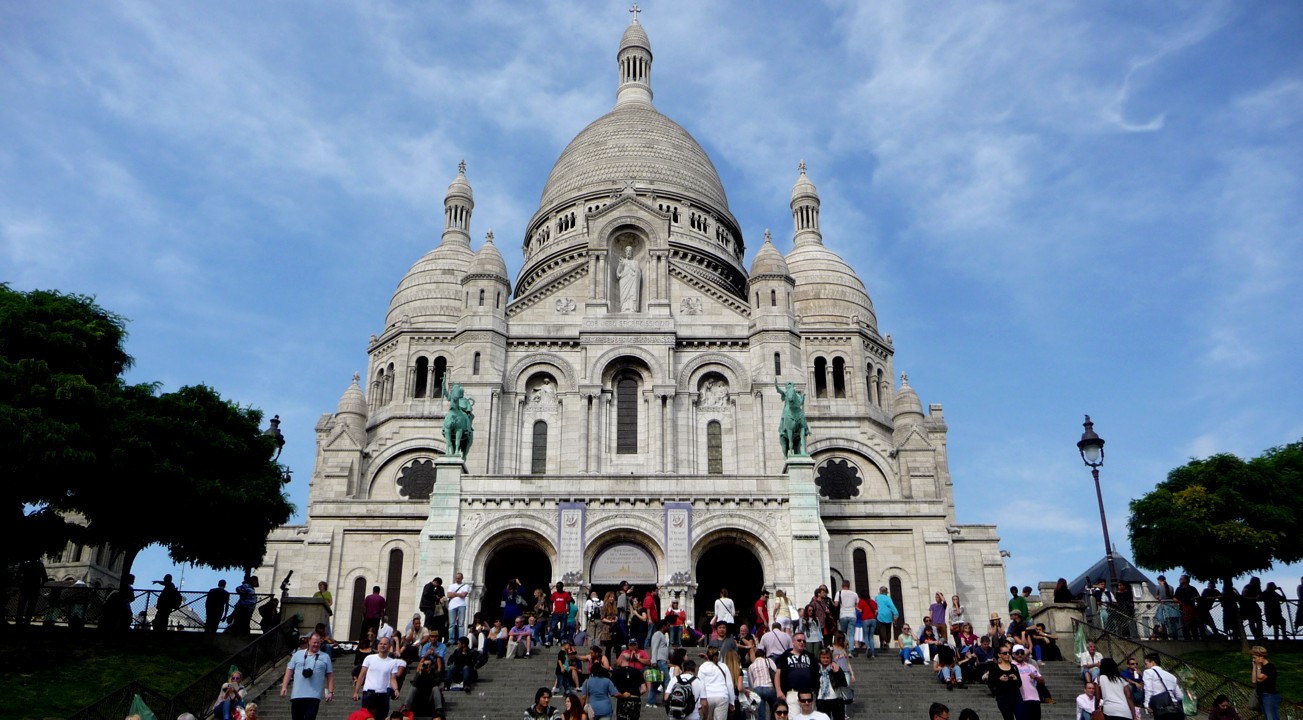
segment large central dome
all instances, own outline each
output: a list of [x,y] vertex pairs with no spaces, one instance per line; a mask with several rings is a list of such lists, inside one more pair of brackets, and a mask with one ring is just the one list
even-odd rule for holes
[[631,179],[639,184],[650,183],[656,190],[675,191],[706,201],[721,210],[728,209],[726,194],[715,167],[703,149],[686,130],[648,104],[631,102],[617,105],[613,111],[596,120],[577,135],[562,153],[551,171],[540,201],[540,209],[550,208],[557,203],[587,192],[618,189]]

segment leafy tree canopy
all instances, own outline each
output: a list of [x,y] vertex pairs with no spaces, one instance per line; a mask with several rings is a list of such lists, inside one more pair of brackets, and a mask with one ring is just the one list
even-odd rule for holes
[[[223,399],[212,388],[197,386],[160,394],[156,385],[126,385],[121,375],[133,362],[124,350],[125,322],[87,297],[48,291],[17,292],[0,283],[0,435],[6,443],[0,455],[0,474],[9,479],[0,491],[0,506],[21,540],[17,546],[0,543],[0,568],[49,552],[71,538],[84,543],[106,542],[127,554],[124,577],[139,550],[156,543],[166,546],[175,561],[199,563],[222,569],[257,565],[261,561],[269,529],[287,521],[293,510],[284,493],[282,468],[270,459],[275,447],[260,429],[261,413]],[[87,521],[84,528],[64,522],[64,513],[77,513]]]
[[1130,539],[1137,565],[1164,571],[1181,568],[1201,583],[1214,580],[1228,581],[1241,575],[1270,569],[1275,562],[1290,563],[1303,559],[1303,534],[1297,531],[1303,524],[1303,441],[1269,450],[1247,461],[1231,454],[1218,454],[1205,459],[1195,459],[1169,472],[1167,479],[1146,495],[1131,502]]

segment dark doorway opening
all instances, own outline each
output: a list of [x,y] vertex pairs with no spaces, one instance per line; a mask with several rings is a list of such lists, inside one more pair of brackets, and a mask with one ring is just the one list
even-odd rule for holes
[[720,588],[727,588],[737,610],[737,622],[754,623],[754,605],[764,586],[763,570],[758,559],[752,551],[740,544],[724,543],[710,548],[701,555],[696,566],[697,593],[694,600],[696,618],[692,619],[695,626],[702,627],[712,617],[715,602],[720,596]]
[[547,587],[552,577],[552,567],[547,555],[535,545],[525,541],[519,541],[500,546],[489,559],[485,572],[485,586],[479,610],[488,622],[502,617],[502,606],[506,585],[511,579],[518,579],[523,587],[518,593],[526,599],[521,613],[532,612],[535,589],[542,589],[548,594]]

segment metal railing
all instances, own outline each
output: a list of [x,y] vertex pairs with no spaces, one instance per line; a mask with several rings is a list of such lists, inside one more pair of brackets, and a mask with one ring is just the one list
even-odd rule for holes
[[[1256,693],[1254,686],[1189,662],[1136,640],[1073,618],[1074,633],[1084,631],[1089,638],[1095,641],[1101,652],[1117,661],[1121,665],[1131,658],[1141,661],[1146,653],[1157,653],[1162,659],[1162,667],[1177,677],[1183,689],[1192,690],[1196,696],[1200,713],[1204,714],[1211,709],[1213,699],[1220,695],[1225,695],[1241,716],[1247,719],[1264,717],[1260,710],[1249,710],[1250,700]],[[1303,720],[1303,704],[1283,700],[1279,711],[1282,720]]]
[[[113,602],[110,598],[117,587],[95,587],[62,583],[50,583],[41,587],[31,617],[25,619],[30,623],[76,627],[97,627],[103,622],[111,620],[107,613],[113,612]],[[204,631],[208,620],[207,591],[181,591],[182,605],[162,620],[169,631]],[[158,607],[159,590],[134,590],[128,612],[118,622],[127,622],[132,629],[154,629],[159,618]],[[275,595],[271,593],[258,594],[250,628],[253,633],[262,632],[262,610]],[[229,627],[236,596],[232,591],[230,600],[213,626],[217,632],[226,632]],[[18,619],[19,596],[11,593],[5,615]]]
[[223,683],[227,681],[230,666],[236,666],[248,678],[256,678],[276,665],[297,648],[299,639],[296,629],[302,617],[295,615],[265,633],[182,690],[174,695],[168,696],[137,681],[131,682],[107,694],[87,707],[69,716],[68,720],[119,720],[126,715],[135,695],[139,694],[158,718],[171,718],[188,711],[201,719],[211,716],[214,702]]
[[1263,603],[1258,602],[1257,621],[1251,621],[1252,612],[1246,613],[1248,603],[1240,602],[1229,608],[1217,601],[1196,610],[1194,621],[1189,628],[1182,616],[1179,604],[1174,601],[1155,601],[1135,601],[1132,613],[1125,613],[1116,607],[1090,602],[1086,604],[1088,619],[1092,614],[1099,619],[1092,624],[1125,636],[1156,639],[1153,635],[1156,625],[1163,628],[1164,639],[1221,639],[1280,640],[1303,639],[1303,624],[1300,624],[1299,601],[1287,600],[1281,602],[1282,623],[1274,627],[1268,624]]

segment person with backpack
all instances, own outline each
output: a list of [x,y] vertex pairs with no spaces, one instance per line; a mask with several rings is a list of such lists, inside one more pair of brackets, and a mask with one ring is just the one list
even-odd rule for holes
[[680,674],[671,678],[664,696],[668,717],[672,720],[701,720],[707,706],[704,696],[704,685],[696,675],[696,663],[691,660],[684,660]]

